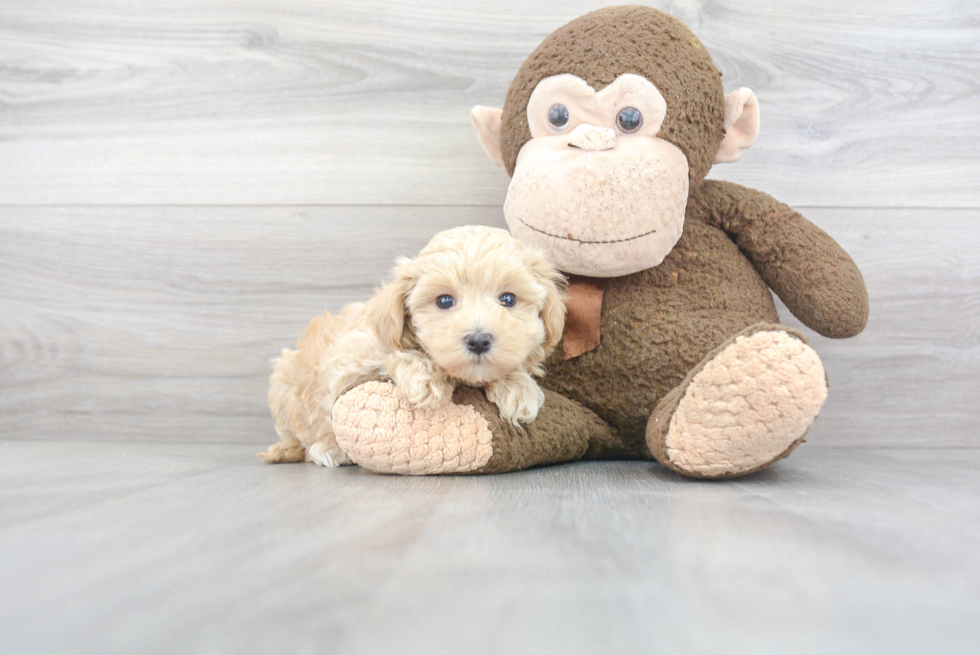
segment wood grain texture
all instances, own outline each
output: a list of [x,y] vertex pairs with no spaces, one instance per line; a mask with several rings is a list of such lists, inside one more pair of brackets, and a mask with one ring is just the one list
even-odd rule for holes
[[[16,439],[202,440],[272,442],[274,434],[265,401],[270,358],[289,345],[315,314],[367,297],[398,255],[413,255],[435,231],[463,223],[501,224],[499,207],[134,207],[84,208],[0,207],[0,436]],[[850,251],[867,278],[873,311],[867,331],[856,339],[837,341],[812,336],[831,377],[830,399],[808,438],[813,446],[980,446],[980,386],[980,237],[975,210],[849,210],[813,208],[802,210]],[[783,308],[788,324],[800,326]]]
[[59,653],[210,653],[453,654],[741,653],[973,655],[980,635],[980,478],[980,450],[805,450],[751,478],[717,484],[686,480],[650,463],[581,463],[499,476],[418,478],[373,475],[355,467],[327,470],[309,465],[262,466],[247,445],[0,443],[0,651],[20,655]]
[[[404,2],[369,0],[254,0],[247,2],[152,0],[39,0],[0,3],[0,204],[339,204],[500,205],[508,179],[481,153],[467,115],[472,104],[501,104],[512,75],[541,39],[567,20],[605,4],[587,0],[519,0],[489,4],[431,0]],[[716,175],[765,190],[790,204],[806,206],[980,207],[980,5],[962,0],[873,2],[792,0],[740,2],[677,0],[655,3],[685,20],[705,42],[725,76],[726,89],[749,86],[760,96],[764,124],[761,140],[740,164],[718,168]]]

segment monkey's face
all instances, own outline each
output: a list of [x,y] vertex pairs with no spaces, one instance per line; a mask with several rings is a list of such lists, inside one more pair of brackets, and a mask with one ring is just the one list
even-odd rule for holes
[[513,235],[546,251],[554,263],[564,272],[597,277],[615,277],[654,267],[672,250],[683,230],[689,187],[699,185],[714,163],[738,161],[759,133],[759,107],[753,92],[744,87],[725,96],[719,72],[703,45],[680,21],[656,9],[633,5],[596,10],[576,19],[549,35],[527,59],[512,82],[503,108],[477,106],[470,111],[480,142],[491,159],[512,177],[503,212]]
[[682,233],[688,194],[688,161],[680,149],[657,136],[667,112],[666,102],[655,85],[643,77],[626,73],[598,92],[578,77],[567,73],[544,78],[535,88],[527,105],[527,118],[532,138],[520,149],[503,211],[512,233],[523,241],[545,249],[559,269],[569,273],[603,277],[620,276],[655,266],[670,252]]

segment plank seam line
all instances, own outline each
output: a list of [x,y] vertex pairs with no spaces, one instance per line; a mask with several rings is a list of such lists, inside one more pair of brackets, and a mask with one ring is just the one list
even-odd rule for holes
[[[214,203],[161,203],[119,204],[115,203],[99,204],[94,203],[88,204],[44,204],[0,203],[0,209],[33,208],[57,209],[130,208],[225,208],[229,209],[262,208],[413,208],[443,207],[468,208],[501,208],[503,204],[464,204],[442,203],[402,204],[353,204],[295,203],[228,204]],[[889,206],[865,205],[850,206],[846,205],[808,205],[787,203],[794,209],[841,210],[915,210],[976,211],[980,210],[980,205],[947,206],[893,205]]]

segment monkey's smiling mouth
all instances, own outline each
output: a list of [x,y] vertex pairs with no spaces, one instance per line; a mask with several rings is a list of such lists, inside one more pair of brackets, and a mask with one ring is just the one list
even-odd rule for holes
[[589,240],[579,239],[569,236],[560,236],[540,229],[529,224],[519,217],[515,217],[524,225],[534,231],[547,236],[558,239],[566,240],[583,244],[603,244],[620,243],[635,240],[647,236],[656,232],[656,229],[652,229],[646,232],[636,235],[619,239],[603,240]]

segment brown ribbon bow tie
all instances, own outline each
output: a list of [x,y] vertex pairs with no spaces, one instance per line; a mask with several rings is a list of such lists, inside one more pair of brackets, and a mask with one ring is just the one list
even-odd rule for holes
[[566,288],[567,298],[566,306],[567,310],[563,339],[563,359],[567,360],[581,355],[594,349],[599,345],[602,301],[606,282],[604,278],[593,278],[569,274]]

